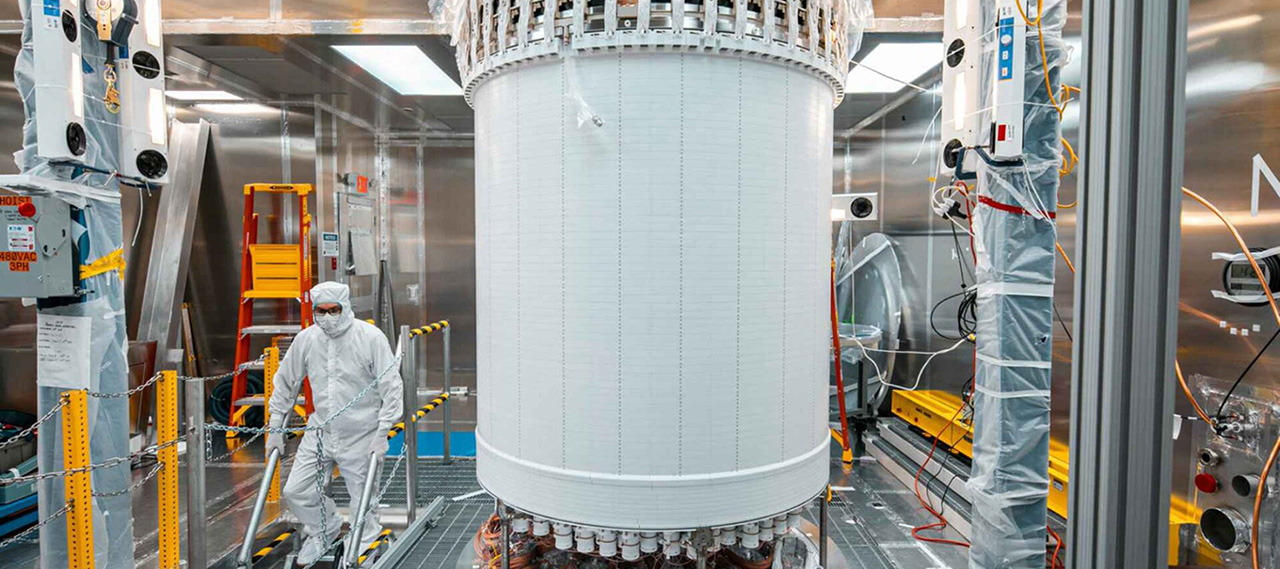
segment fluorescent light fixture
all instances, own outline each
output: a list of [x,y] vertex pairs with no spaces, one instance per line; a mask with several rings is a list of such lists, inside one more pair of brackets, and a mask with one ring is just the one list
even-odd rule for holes
[[914,42],[912,43],[883,43],[874,47],[871,52],[858,61],[847,78],[847,93],[896,93],[918,78],[930,69],[942,63],[944,51],[941,43],[927,42]]
[[71,101],[74,115],[78,118],[83,118],[84,114],[84,97],[82,61],[80,55],[72,53],[70,63],[70,81],[69,81]]
[[225,91],[217,90],[168,90],[165,95],[171,99],[182,101],[241,101],[243,98]]
[[143,24],[145,28],[145,34],[147,43],[157,48],[161,46],[161,13],[159,0],[145,0],[144,7]]
[[1221,33],[1246,28],[1252,26],[1262,21],[1262,16],[1255,14],[1243,16],[1219,21],[1195,27],[1188,32],[1188,40],[1194,40]]
[[152,143],[156,145],[164,145],[166,141],[167,129],[167,123],[165,110],[164,97],[162,91],[156,88],[150,88],[148,95],[148,126]]
[[424,54],[416,45],[355,45],[353,46],[334,46],[335,50],[402,95],[462,95],[462,89]]
[[254,103],[203,103],[195,105],[195,109],[218,114],[239,115],[269,114],[278,113],[279,109]]
[[953,104],[952,115],[954,118],[954,130],[965,130],[966,116],[968,112],[967,105],[967,96],[969,88],[968,84],[967,71],[962,71],[955,76],[955,82],[956,86],[953,95]]

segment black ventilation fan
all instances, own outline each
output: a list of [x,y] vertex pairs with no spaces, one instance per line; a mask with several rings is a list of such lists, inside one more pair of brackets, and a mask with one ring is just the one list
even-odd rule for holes
[[73,122],[67,125],[66,134],[66,141],[68,149],[74,156],[81,156],[87,151],[87,138],[86,133],[82,125],[78,123]]
[[148,178],[155,179],[162,177],[167,173],[168,166],[167,161],[164,155],[157,151],[148,149],[139,153],[136,159],[136,165],[139,172]]
[[64,35],[68,41],[74,43],[78,41],[78,26],[74,15],[69,11],[63,10],[61,17],[61,23]]
[[147,51],[137,51],[132,58],[133,67],[140,76],[149,80],[159,77],[161,70],[160,62],[153,54]]

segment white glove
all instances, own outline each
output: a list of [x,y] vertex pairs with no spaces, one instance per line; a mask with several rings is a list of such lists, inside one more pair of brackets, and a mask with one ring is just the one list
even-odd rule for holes
[[370,444],[368,449],[370,453],[380,458],[385,457],[385,456],[389,450],[389,444],[385,434],[386,430],[381,430],[376,432],[374,437]]
[[265,443],[265,451],[268,457],[273,450],[279,450],[282,458],[284,457],[285,451],[285,440],[284,433],[278,432],[273,432],[268,434]]

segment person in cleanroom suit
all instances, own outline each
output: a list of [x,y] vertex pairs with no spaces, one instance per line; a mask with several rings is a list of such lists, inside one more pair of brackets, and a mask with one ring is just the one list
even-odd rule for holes
[[[367,476],[378,476],[369,469],[370,452],[384,458],[388,449],[387,432],[402,416],[402,381],[389,342],[379,328],[354,318],[348,285],[328,281],[310,289],[315,323],[297,335],[274,376],[274,389],[269,403],[271,427],[280,428],[294,405],[304,378],[309,378],[315,411],[308,424],[325,426],[319,431],[305,432],[283,491],[284,504],[302,525],[305,539],[297,557],[298,565],[308,565],[320,558],[338,536],[341,524],[335,503],[324,490],[336,462],[355,508]],[[382,532],[375,510],[367,517],[360,540],[361,552]],[[267,453],[278,448],[284,455],[284,435],[270,432],[266,442]],[[357,401],[350,403],[381,375],[379,382]],[[341,415],[334,415],[351,403]],[[326,479],[319,484],[321,471]]]

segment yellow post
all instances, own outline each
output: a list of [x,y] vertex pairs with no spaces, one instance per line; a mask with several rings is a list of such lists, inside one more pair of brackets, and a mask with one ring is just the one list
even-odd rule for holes
[[[263,392],[264,398],[264,424],[269,425],[271,417],[269,404],[273,390],[273,379],[279,367],[279,349],[273,346],[265,349],[264,370],[264,388]],[[274,471],[267,498],[268,502],[277,502],[280,497],[280,467]]]
[[177,440],[178,435],[177,388],[178,378],[176,370],[161,371],[161,378],[156,385],[156,408],[157,444],[164,447],[157,451],[157,457],[162,469],[158,474],[159,528],[159,569],[178,569],[180,562],[179,491],[179,472]]
[[[95,565],[93,530],[91,472],[85,471],[67,474],[64,479],[66,502],[72,505],[66,517],[66,528],[69,569],[93,569]],[[82,390],[62,392],[68,404],[61,412],[61,420],[63,451],[63,465],[65,470],[86,469],[90,464],[88,432],[87,392]]]

